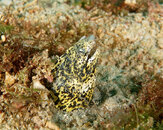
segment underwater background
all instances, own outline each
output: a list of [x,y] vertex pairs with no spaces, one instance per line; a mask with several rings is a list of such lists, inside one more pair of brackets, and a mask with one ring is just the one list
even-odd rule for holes
[[[0,0],[0,129],[10,129],[14,130],[19,129],[45,129],[49,130],[70,129],[74,130],[78,129],[87,130],[123,129],[128,130],[132,129],[159,130],[163,129],[163,114],[162,110],[163,102],[163,13],[163,0],[68,0]],[[98,60],[95,86],[92,99],[88,106],[83,109],[79,109],[69,112],[62,111],[56,108],[54,99],[49,89],[54,81],[52,71],[55,67],[56,58],[62,55],[82,37],[91,35],[95,36],[96,47],[100,50],[100,54]]]

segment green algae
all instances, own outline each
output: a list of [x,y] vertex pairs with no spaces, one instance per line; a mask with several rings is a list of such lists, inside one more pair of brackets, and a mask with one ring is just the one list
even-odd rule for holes
[[9,25],[5,25],[7,24],[0,23],[0,34],[3,34],[8,33],[15,28],[13,27],[15,26]]

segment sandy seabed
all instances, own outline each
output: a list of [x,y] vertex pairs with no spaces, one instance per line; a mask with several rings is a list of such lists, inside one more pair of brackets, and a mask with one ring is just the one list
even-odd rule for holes
[[[129,10],[121,8],[116,10],[120,12],[116,14],[98,7],[98,6],[83,8],[80,5],[67,3],[64,1],[39,1],[36,0],[27,2],[17,1],[9,5],[0,0],[0,33],[1,37],[0,44],[0,129],[53,129],[57,130],[62,129],[118,129],[122,128],[127,129],[141,128],[150,129],[158,129],[162,128],[162,122],[161,105],[163,81],[163,28],[162,5],[154,5],[151,1],[151,6],[146,7],[148,12],[139,11],[131,13]],[[56,55],[60,56],[71,46],[83,36],[88,36],[93,34],[96,38],[97,47],[100,49],[101,53],[98,61],[96,85],[92,101],[88,107],[84,109],[74,111],[67,113],[60,110],[56,109],[53,101],[49,93],[48,88],[53,80],[51,71],[54,67],[54,62]]]

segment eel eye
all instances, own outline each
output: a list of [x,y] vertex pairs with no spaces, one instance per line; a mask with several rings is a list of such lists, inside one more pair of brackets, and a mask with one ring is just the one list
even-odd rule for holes
[[79,49],[79,52],[84,53],[85,53],[85,50],[83,49]]

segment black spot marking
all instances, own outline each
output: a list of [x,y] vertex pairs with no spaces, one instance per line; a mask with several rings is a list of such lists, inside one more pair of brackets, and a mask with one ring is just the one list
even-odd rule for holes
[[[79,108],[84,107],[88,104],[91,99],[94,86],[90,86],[95,84],[89,83],[91,84],[87,84],[87,81],[96,76],[94,76],[95,70],[96,60],[92,60],[92,64],[91,62],[88,66],[88,59],[96,52],[91,50],[91,52],[89,53],[87,61],[84,61],[87,55],[87,47],[89,40],[87,39],[82,39],[68,50],[67,50],[65,54],[62,55],[56,63],[56,68],[52,70],[52,73],[54,73],[54,82],[55,86],[52,87],[55,91],[54,93],[57,95],[58,99],[55,103],[59,108],[68,111]],[[84,89],[86,90],[81,92],[81,91],[83,84],[88,85],[85,87],[91,87],[90,89]],[[77,85],[75,82],[73,85],[74,78],[77,82]],[[94,81],[94,80],[95,79],[91,80]]]

